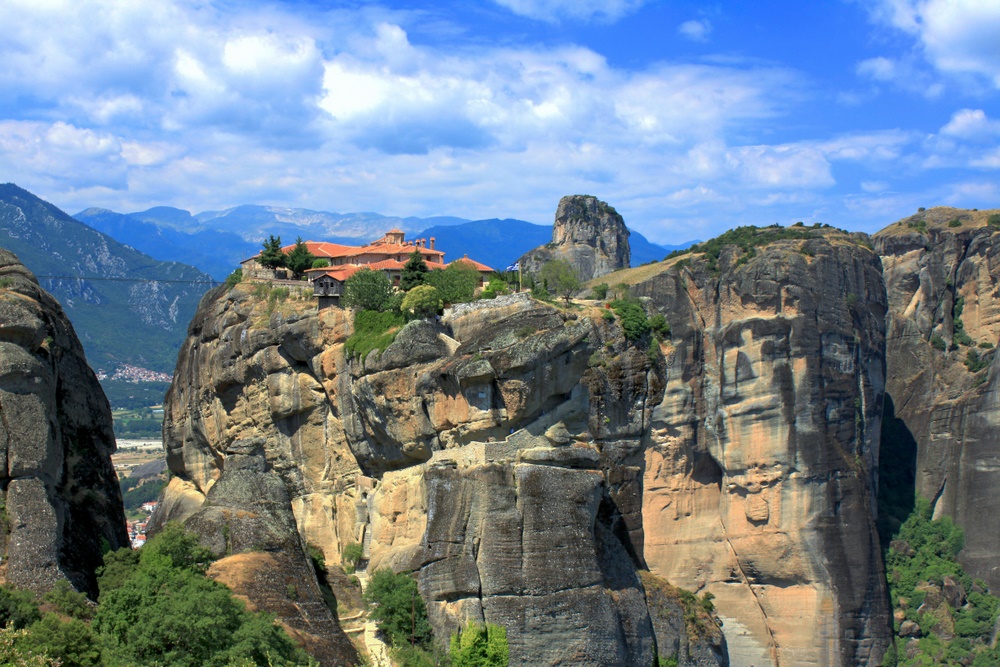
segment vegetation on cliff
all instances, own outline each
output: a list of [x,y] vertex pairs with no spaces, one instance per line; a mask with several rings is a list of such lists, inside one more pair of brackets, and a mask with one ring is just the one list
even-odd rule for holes
[[933,521],[931,502],[918,497],[914,510],[891,542],[886,557],[886,569],[894,615],[895,639],[883,662],[884,666],[917,667],[928,665],[945,665],[983,667],[1000,665],[1000,650],[993,635],[1000,606],[1000,599],[988,593],[985,582],[970,579],[955,558],[964,545],[964,532],[946,517]]
[[[212,554],[197,545],[197,538],[176,524],[170,524],[139,552],[126,549],[108,553],[99,580],[100,596],[96,607],[64,583],[43,596],[41,610],[30,593],[0,588],[0,623],[6,627],[0,645],[0,658],[11,660],[2,664],[48,665],[39,655],[55,660],[64,667],[115,667],[139,664],[166,667],[242,667],[252,665],[283,667],[315,664],[268,615],[248,612],[227,588],[204,575]],[[25,630],[15,636],[12,631]]]

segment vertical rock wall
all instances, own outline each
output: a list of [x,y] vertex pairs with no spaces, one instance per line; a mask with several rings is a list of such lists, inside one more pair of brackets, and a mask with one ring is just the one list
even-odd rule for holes
[[878,257],[859,239],[829,231],[811,240],[779,240],[749,255],[730,246],[722,250],[715,269],[702,259],[674,261],[673,267],[637,287],[671,321],[672,343],[666,346],[667,382],[663,400],[653,408],[643,483],[644,558],[651,571],[681,587],[714,593],[734,665],[876,665],[889,638],[885,587],[875,527],[878,449],[885,371],[883,327],[886,304]]
[[93,372],[87,364],[81,345],[57,301],[41,289],[32,274],[10,253],[0,248],[0,452],[3,458],[0,467],[0,539],[4,543],[0,576],[3,581],[40,592],[47,590],[59,579],[68,579],[77,589],[96,595],[95,569],[100,565],[103,551],[128,546],[120,491],[110,458],[116,448],[109,405]]
[[876,247],[882,258],[889,301],[887,348],[889,367],[887,390],[906,431],[916,442],[915,492],[933,501],[935,517],[950,516],[965,529],[966,545],[958,557],[971,576],[985,579],[993,590],[1000,588],[1000,493],[1000,397],[995,347],[1000,341],[1000,234],[986,223],[989,216],[998,212],[935,208],[894,224],[875,235]]

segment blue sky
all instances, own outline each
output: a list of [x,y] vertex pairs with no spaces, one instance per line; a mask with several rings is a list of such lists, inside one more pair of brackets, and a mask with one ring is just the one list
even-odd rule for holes
[[1000,207],[1000,0],[864,0],[699,2],[676,0],[482,0],[478,2],[237,2],[233,0],[0,0],[5,37],[0,48],[0,181],[13,181],[71,212],[94,205],[128,212],[165,204],[198,211],[248,203],[416,216],[511,217],[550,224],[559,196],[577,193],[595,194],[616,207],[630,226],[662,244],[708,237],[737,225],[818,221],[871,232],[924,206]]

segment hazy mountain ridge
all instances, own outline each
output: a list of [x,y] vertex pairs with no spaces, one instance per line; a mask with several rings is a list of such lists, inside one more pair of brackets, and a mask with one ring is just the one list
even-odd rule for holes
[[0,246],[11,250],[38,277],[40,284],[60,301],[73,323],[93,367],[111,369],[125,363],[165,372],[172,372],[177,350],[201,295],[211,286],[212,278],[191,265],[157,260],[72,218],[61,210],[13,184],[0,185]]
[[[374,240],[390,228],[399,227],[411,238],[436,238],[436,248],[446,251],[448,261],[467,255],[501,271],[527,251],[551,241],[552,227],[515,219],[489,219],[472,221],[452,216],[412,217],[402,218],[367,212],[341,214],[304,209],[243,205],[221,211],[207,211],[193,215],[185,210],[169,207],[156,207],[136,213],[122,213],[92,208],[76,213],[75,218],[141,251],[163,260],[188,262],[222,281],[243,260],[259,251],[261,241],[270,235],[279,235],[286,244],[298,238],[353,244]],[[673,249],[689,247],[695,240],[675,246],[653,244],[632,229],[631,238],[633,265],[660,260]]]

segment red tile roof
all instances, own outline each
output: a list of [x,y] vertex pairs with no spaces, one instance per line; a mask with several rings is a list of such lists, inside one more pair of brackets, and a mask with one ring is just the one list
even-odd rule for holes
[[484,272],[494,272],[493,268],[464,256],[465,257],[451,261],[448,266],[460,263],[471,265],[479,271]]

